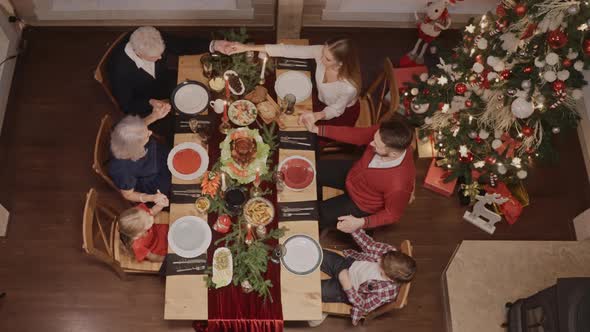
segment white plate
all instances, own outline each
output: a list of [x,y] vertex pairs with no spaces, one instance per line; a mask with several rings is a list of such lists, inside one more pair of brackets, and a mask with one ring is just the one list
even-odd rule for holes
[[323,257],[322,250],[318,242],[307,235],[301,234],[290,236],[284,243],[286,249],[286,253],[281,259],[283,266],[289,271],[297,275],[306,275],[311,273],[317,269],[321,264]]
[[186,84],[178,88],[178,89],[174,95],[174,103],[177,109],[182,112],[186,114],[195,114],[205,110],[208,105],[209,99],[209,95],[207,91],[203,86],[195,84]]
[[[167,163],[169,169],[172,175],[182,180],[193,180],[198,178],[204,174],[208,167],[209,159],[207,152],[202,146],[196,143],[190,142],[185,142],[177,145],[171,150],[168,156]],[[201,164],[199,168],[194,173],[188,174],[183,174],[175,170],[173,166],[173,158],[176,153],[185,149],[190,149],[196,151],[200,155],[201,159]]]
[[176,220],[169,229],[168,236],[168,243],[172,250],[178,255],[185,258],[193,258],[205,253],[211,242],[212,235],[210,228],[206,221],[196,216],[185,216]]
[[299,71],[289,71],[280,75],[277,79],[275,83],[275,90],[279,98],[283,99],[285,95],[290,93],[296,96],[296,103],[302,102],[310,97],[312,92],[312,83],[309,77],[308,77],[303,73]]

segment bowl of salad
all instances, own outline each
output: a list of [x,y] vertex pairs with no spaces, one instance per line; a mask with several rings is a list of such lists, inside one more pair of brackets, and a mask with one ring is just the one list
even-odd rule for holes
[[251,102],[247,100],[237,100],[230,105],[228,111],[228,116],[231,121],[235,124],[239,126],[247,126],[255,121],[257,116],[257,110],[255,105]]

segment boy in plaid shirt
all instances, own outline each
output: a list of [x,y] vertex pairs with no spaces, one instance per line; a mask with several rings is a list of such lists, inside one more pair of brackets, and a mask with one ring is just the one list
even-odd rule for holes
[[352,233],[352,237],[361,249],[361,253],[354,250],[343,250],[344,257],[327,250],[323,251],[323,261],[320,269],[332,277],[327,280],[322,280],[322,302],[344,302],[352,305],[351,314],[352,322],[355,327],[364,315],[386,303],[394,301],[397,296],[400,284],[411,281],[416,271],[416,262],[409,256],[398,251],[391,245],[374,241],[362,228]]

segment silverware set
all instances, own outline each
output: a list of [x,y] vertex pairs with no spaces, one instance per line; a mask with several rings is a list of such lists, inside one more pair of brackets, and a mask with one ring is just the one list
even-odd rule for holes
[[173,262],[173,264],[185,264],[200,263],[204,263],[207,261],[204,259],[191,259],[187,260],[177,261]]
[[306,138],[302,137],[295,137],[285,136],[281,136],[279,140],[283,143],[295,144],[293,145],[311,146],[311,144],[309,143],[301,142],[297,140],[306,140]]
[[172,193],[175,195],[180,196],[184,196],[197,198],[201,196],[201,190],[195,189],[189,189],[185,190],[172,190]]
[[279,65],[287,67],[299,67],[304,68],[308,67],[308,65],[307,61],[303,60],[287,59],[280,61],[279,64]]
[[281,214],[285,217],[298,216],[311,216],[311,212],[301,212],[299,213],[285,213]]
[[198,267],[194,267],[181,269],[176,270],[176,272],[179,272],[194,271],[192,270],[196,271],[203,270],[207,267],[205,266],[196,266]]
[[312,213],[314,209],[313,207],[307,207],[299,208],[293,207],[295,208],[283,207],[285,208],[281,208],[282,214],[283,217],[300,216],[311,216]]

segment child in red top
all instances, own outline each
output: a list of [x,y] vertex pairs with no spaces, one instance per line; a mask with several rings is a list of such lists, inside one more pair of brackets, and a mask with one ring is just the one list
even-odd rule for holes
[[137,261],[140,262],[146,259],[153,262],[162,262],[167,253],[168,246],[167,242],[168,224],[154,224],[154,216],[160,212],[164,206],[168,206],[168,199],[159,200],[150,210],[144,203],[125,211],[119,216],[119,230],[121,239],[125,246],[133,252]]

